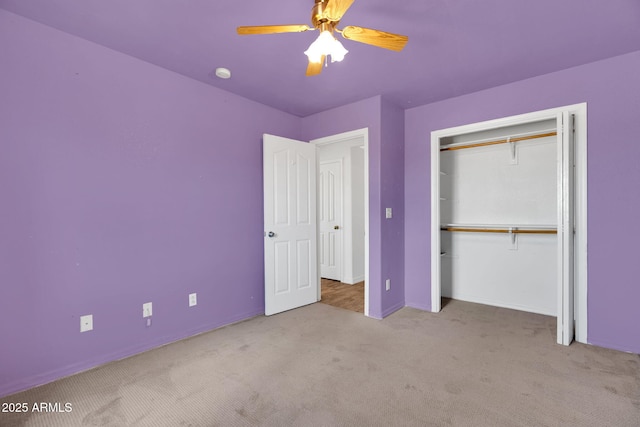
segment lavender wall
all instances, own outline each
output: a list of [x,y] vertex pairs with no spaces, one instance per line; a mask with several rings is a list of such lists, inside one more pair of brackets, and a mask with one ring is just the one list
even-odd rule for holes
[[[0,203],[0,396],[263,312],[262,161],[262,132],[300,138],[300,119],[194,81],[0,10]],[[79,334],[79,315],[94,315],[94,331]],[[144,327],[141,305],[153,301],[152,327]],[[188,309],[187,295],[198,292],[198,306]]]
[[[302,136],[305,141],[367,127],[369,131],[369,228],[370,262],[369,266],[370,316],[381,318],[404,306],[404,276],[403,272],[404,226],[403,210],[404,206],[403,180],[404,146],[404,111],[378,96],[306,117],[302,121]],[[392,207],[394,211],[394,218],[390,220],[384,219],[384,207]],[[392,282],[392,289],[388,292],[384,290],[384,281],[388,277]]]
[[[405,206],[404,193],[404,110],[391,103],[382,101],[382,136],[380,149],[381,165],[381,197],[382,225],[382,245],[381,249],[382,263],[382,280],[391,279],[391,288],[388,292],[381,288],[383,317],[405,306],[404,281],[404,225]],[[387,207],[392,207],[392,219],[386,219],[384,215]]]
[[471,123],[582,102],[588,102],[588,341],[593,344],[616,349],[640,353],[640,311],[637,306],[640,299],[640,271],[635,244],[640,237],[640,223],[636,220],[640,209],[640,146],[637,142],[640,131],[638,116],[640,109],[640,51],[630,54],[413,109],[406,111],[405,170],[406,234],[405,247],[406,305],[430,309],[430,167],[429,144],[431,131]]

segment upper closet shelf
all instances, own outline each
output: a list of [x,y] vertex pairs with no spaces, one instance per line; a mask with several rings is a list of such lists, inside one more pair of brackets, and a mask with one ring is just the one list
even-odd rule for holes
[[477,224],[445,224],[440,227],[442,231],[461,232],[492,233],[527,234],[557,234],[557,227],[554,225],[515,225]]
[[540,133],[508,137],[503,139],[484,141],[458,143],[443,145],[440,147],[440,151],[451,151],[472,148],[496,145],[501,144],[512,143],[528,140],[539,139],[558,135],[555,130],[550,130],[548,131],[543,131]]

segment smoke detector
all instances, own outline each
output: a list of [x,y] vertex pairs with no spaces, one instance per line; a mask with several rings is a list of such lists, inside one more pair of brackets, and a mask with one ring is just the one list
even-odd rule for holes
[[231,72],[229,69],[221,67],[217,68],[216,67],[215,74],[218,78],[225,79],[229,79],[231,76]]

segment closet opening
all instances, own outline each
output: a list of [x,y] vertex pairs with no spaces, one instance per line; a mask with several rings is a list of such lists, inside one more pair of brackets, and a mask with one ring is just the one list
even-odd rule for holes
[[577,341],[586,342],[586,104],[566,107],[433,132],[431,140],[432,172],[431,205],[432,211],[431,240],[432,312],[440,311],[442,297],[543,314],[557,318],[557,342],[568,346],[574,337],[574,325]]

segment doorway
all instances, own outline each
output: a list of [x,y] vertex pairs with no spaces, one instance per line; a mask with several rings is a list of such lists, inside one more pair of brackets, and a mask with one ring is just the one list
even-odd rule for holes
[[[534,275],[519,270],[518,264],[529,266],[533,258],[518,260],[518,242],[522,241],[522,250],[548,244],[555,251],[551,261],[555,272],[545,279],[551,281],[550,295],[545,296],[537,306],[526,311],[553,311],[557,318],[557,342],[568,346],[574,337],[581,342],[586,342],[586,267],[586,103],[432,132],[431,139],[431,287],[432,312],[439,312],[443,293],[473,293],[486,284],[493,297],[485,293],[482,298],[493,301],[503,299],[495,304],[512,308],[523,305],[522,292],[514,292],[512,301],[500,289],[503,273],[511,268],[514,278]],[[535,206],[522,189],[528,183],[520,179],[520,187],[509,186],[518,163],[517,141],[533,140],[545,141],[535,149],[551,150],[553,157],[549,166],[552,180],[549,193]],[[468,171],[481,165],[482,155],[491,158],[488,147],[500,156],[499,163],[487,163],[482,171]],[[514,130],[551,124],[553,128],[549,133],[536,129],[519,136],[509,134]],[[473,269],[472,280],[464,284],[466,289],[449,289],[458,284],[469,268]],[[468,149],[474,159],[441,154],[449,150],[464,150]],[[540,218],[529,218],[531,212],[545,204],[553,207]],[[499,256],[508,261],[499,261],[497,266],[487,266]],[[466,187],[459,182],[464,179],[476,180]],[[542,217],[551,225],[545,227],[537,223]],[[478,259],[490,252],[494,254],[481,263]],[[517,284],[526,281],[505,279],[505,283]],[[464,164],[471,166],[462,174],[459,168]],[[448,177],[446,168],[459,169]],[[512,218],[521,219],[523,224],[511,224]],[[485,274],[487,278],[482,284],[478,272]],[[483,180],[490,184],[477,188]],[[466,194],[466,200],[459,199],[462,193]],[[453,189],[457,194],[446,196]],[[545,199],[550,193],[551,203]],[[522,205],[523,200],[530,205]]]
[[323,289],[331,294],[330,299],[338,301],[336,305],[346,304],[350,310],[363,312],[353,308],[361,305],[353,300],[363,294],[364,315],[369,315],[368,261],[369,257],[368,232],[369,217],[368,210],[368,130],[366,128],[310,141],[318,147],[318,265],[321,278],[318,290],[318,301],[322,298]]
[[321,290],[321,298],[320,302],[335,307],[364,314],[364,281],[351,285],[325,278],[321,278],[320,282]]

